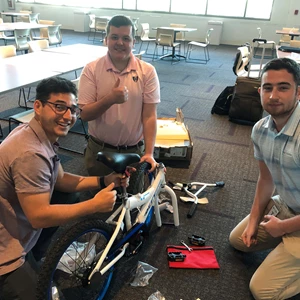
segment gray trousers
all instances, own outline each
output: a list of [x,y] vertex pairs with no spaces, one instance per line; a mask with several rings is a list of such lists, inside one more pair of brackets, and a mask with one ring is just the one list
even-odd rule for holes
[[88,141],[87,146],[85,150],[84,157],[86,167],[89,175],[92,176],[104,176],[109,174],[113,171],[112,170],[102,163],[98,161],[97,160],[97,153],[103,151],[108,152],[131,153],[136,153],[140,155],[141,156],[143,156],[144,150],[145,149],[144,145],[140,146],[132,147],[134,148],[116,150],[109,147],[105,147],[101,142],[97,143],[94,138],[89,137]]
[[38,270],[38,266],[31,252],[29,252],[26,257],[25,263],[17,269],[7,274],[0,276],[0,300],[36,300],[35,294],[36,292],[36,287]]
[[[230,235],[230,244],[238,250],[245,252],[259,251],[269,249],[273,249],[256,271],[252,277],[250,283],[250,289],[255,299],[286,299],[300,293],[300,231],[289,234],[279,238],[275,238],[270,235],[260,226],[258,228],[257,241],[258,241],[256,245],[252,245],[248,248],[243,242],[241,236],[247,225],[249,220],[249,214],[234,228]],[[281,219],[286,219],[294,216],[297,214],[292,211],[282,202],[278,196],[274,196],[270,201],[265,212],[266,215],[273,205],[275,205],[279,211],[278,218]]]

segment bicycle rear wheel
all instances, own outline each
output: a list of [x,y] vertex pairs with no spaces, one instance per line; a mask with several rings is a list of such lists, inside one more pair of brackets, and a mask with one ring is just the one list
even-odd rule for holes
[[138,193],[142,193],[147,190],[151,182],[151,178],[154,176],[152,174],[148,174],[148,170],[149,171],[151,167],[149,163],[144,162],[142,163],[133,164],[132,166],[136,168],[136,172],[133,172],[130,177],[129,185],[127,189],[128,194],[134,195]]
[[79,299],[84,300],[100,300],[104,298],[112,279],[113,273],[113,267],[108,270],[103,276],[97,276],[97,283],[92,285],[88,284],[88,277],[91,271],[98,260],[113,232],[110,226],[99,219],[99,216],[92,216],[79,222],[62,233],[48,251],[44,262],[41,268],[38,280],[37,295],[37,300],[75,300]]
[[[136,169],[136,173],[134,171],[130,177],[129,186],[127,189],[128,194],[133,195],[137,194],[138,193],[142,193],[146,191],[150,185],[154,175],[153,173],[148,173],[151,167],[150,163],[142,162],[144,163],[140,163],[133,165]],[[151,227],[153,214],[153,207],[151,207],[150,212],[149,210],[148,216],[143,227],[143,231],[144,235],[148,235]],[[132,216],[135,217],[135,215],[133,212]],[[138,213],[138,211],[135,212]]]

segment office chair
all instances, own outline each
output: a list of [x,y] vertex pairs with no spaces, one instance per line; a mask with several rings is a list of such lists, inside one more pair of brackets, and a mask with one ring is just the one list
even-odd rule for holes
[[[158,59],[163,59],[167,57],[171,57],[172,58],[171,63],[177,62],[180,60],[180,56],[179,57],[175,55],[176,49],[177,47],[178,49],[179,55],[180,55],[181,45],[180,43],[174,42],[175,37],[175,33],[174,30],[170,29],[157,28],[157,32],[154,52],[152,60],[154,60],[158,55],[158,47],[162,47],[162,56]],[[170,53],[164,54],[165,46],[167,49],[172,48],[172,53]]]
[[142,30],[140,38],[141,43],[140,45],[139,52],[141,52],[142,46],[144,42],[148,44],[147,45],[146,49],[145,54],[150,54],[146,51],[148,51],[149,43],[152,42],[156,41],[156,38],[149,38],[149,23],[141,23]]
[[[211,28],[207,30],[207,31],[205,39],[205,42],[201,43],[201,42],[192,41],[188,43],[186,55],[186,62],[196,63],[203,64],[207,64],[207,63],[210,59],[209,53],[209,49],[208,49],[210,42],[210,35],[213,30],[213,28]],[[197,58],[196,54],[192,56],[192,52],[200,48],[201,49],[202,48],[204,52],[204,58]]]

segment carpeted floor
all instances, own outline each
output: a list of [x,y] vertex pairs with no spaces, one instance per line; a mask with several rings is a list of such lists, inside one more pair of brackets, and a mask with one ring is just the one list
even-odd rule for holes
[[[239,125],[229,122],[227,116],[212,115],[210,112],[216,98],[225,87],[234,84],[236,78],[232,71],[232,67],[236,52],[236,46],[222,45],[209,47],[211,60],[205,65],[181,62],[172,65],[169,61],[154,61],[146,55],[142,58],[155,66],[159,77],[161,88],[161,102],[158,106],[158,117],[175,117],[177,107],[181,108],[185,117],[185,123],[189,128],[194,145],[192,161],[189,168],[167,167],[167,179],[173,182],[188,182],[193,181],[208,182],[225,181],[224,188],[210,190],[205,194],[209,201],[207,205],[199,205],[195,214],[190,220],[186,216],[191,205],[178,200],[180,216],[180,227],[176,229],[172,227],[164,227],[159,230],[153,225],[153,231],[138,255],[128,260],[123,258],[118,266],[113,283],[106,299],[117,300],[147,300],[149,296],[158,290],[163,294],[166,300],[223,300],[242,300],[253,299],[248,288],[250,278],[267,253],[241,254],[231,248],[228,242],[228,237],[233,227],[248,214],[252,203],[258,172],[257,163],[253,157],[253,151],[250,139],[251,127]],[[170,244],[179,245],[181,240],[188,242],[188,236],[194,234],[206,237],[206,245],[213,246],[221,269],[217,270],[169,269],[166,254],[166,246]],[[145,287],[133,287],[129,284],[135,271],[138,261],[146,262],[158,269]],[[80,174],[86,174],[82,155],[60,150],[64,170]],[[0,95],[1,110],[0,117],[8,116],[23,109],[17,108],[18,91]],[[82,152],[85,146],[85,138],[81,135],[71,133],[65,138],[60,140],[61,145]],[[64,30],[62,46],[74,43],[90,43],[87,33],[78,33]],[[8,132],[8,122],[1,121],[5,137]],[[74,73],[65,76],[73,80]],[[148,52],[153,53],[153,45]],[[180,192],[176,192],[178,196],[184,195]],[[81,130],[80,123],[76,129]],[[136,44],[137,52],[140,45]]]

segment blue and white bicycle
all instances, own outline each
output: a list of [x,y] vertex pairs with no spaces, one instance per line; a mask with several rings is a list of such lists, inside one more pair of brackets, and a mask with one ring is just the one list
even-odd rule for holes
[[[125,187],[123,192],[122,203],[105,222],[97,215],[89,216],[66,228],[49,249],[40,271],[38,283],[37,300],[70,300],[85,299],[92,300],[104,298],[113,277],[115,264],[124,256],[129,256],[137,253],[144,240],[144,236],[148,234],[153,214],[155,216],[157,227],[162,227],[161,210],[165,209],[169,202],[160,202],[159,197],[161,193],[170,200],[173,207],[174,226],[179,226],[177,199],[173,190],[166,185],[164,164],[160,163],[155,173],[148,174],[149,164],[143,162],[131,176],[130,181],[130,190],[132,194],[128,196]],[[136,154],[98,153],[98,158],[117,173],[124,174],[127,166],[140,161],[140,157]]]

